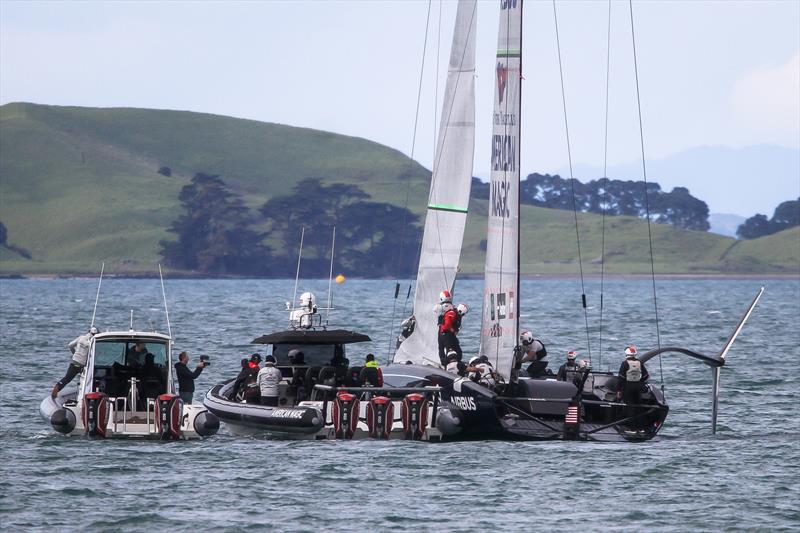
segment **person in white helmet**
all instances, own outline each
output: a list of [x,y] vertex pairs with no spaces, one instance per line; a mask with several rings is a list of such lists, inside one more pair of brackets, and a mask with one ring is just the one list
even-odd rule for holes
[[618,382],[617,399],[621,399],[626,403],[637,404],[641,402],[641,393],[645,384],[650,378],[649,374],[644,365],[637,357],[638,353],[635,346],[628,346],[625,350],[625,359],[620,367],[618,375],[619,379]]
[[560,381],[567,381],[568,373],[574,373],[579,370],[579,366],[576,360],[577,356],[577,352],[573,350],[569,350],[567,354],[567,361],[563,364],[560,367],[557,374],[557,379]]
[[452,350],[456,352],[459,362],[462,358],[462,351],[457,336],[461,328],[462,317],[468,312],[468,307],[464,304],[459,304],[458,307],[453,306],[450,292],[446,290],[440,293],[440,304],[435,308],[438,315],[437,320],[439,328],[438,339],[438,348],[440,363],[444,368],[447,364],[447,353]]
[[520,334],[520,338],[522,353],[522,357],[518,364],[529,362],[531,363],[526,370],[529,376],[534,378],[542,376],[545,372],[548,362],[543,360],[547,357],[547,352],[543,343],[538,339],[533,336],[532,332],[528,331],[524,331]]
[[61,390],[74,379],[74,377],[82,372],[87,362],[92,338],[99,332],[98,327],[92,326],[87,333],[79,336],[69,343],[68,347],[72,353],[72,357],[66,373],[64,377],[56,383],[51,393],[51,398],[56,398],[60,390]]

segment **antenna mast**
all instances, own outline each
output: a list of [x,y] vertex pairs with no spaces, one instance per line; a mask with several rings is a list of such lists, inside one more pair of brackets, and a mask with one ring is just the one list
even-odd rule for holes
[[101,286],[104,272],[104,261],[101,265],[101,271],[97,289],[96,297],[91,321],[90,327],[93,327],[95,323],[96,312],[98,304],[100,291]]
[[169,336],[172,338],[171,327],[168,310],[167,300],[166,298],[163,278],[162,269],[160,263],[158,265],[162,294],[165,310],[165,312]]
[[325,323],[327,327],[329,320],[329,316],[332,304],[332,283],[333,275],[332,277],[334,262],[335,241],[336,233],[336,228],[337,227],[333,226],[332,238],[331,255],[329,276],[328,297],[326,309]]
[[300,266],[301,262],[303,245],[304,237],[305,227],[302,227],[301,232],[300,248],[299,249],[297,265],[295,282],[293,296],[291,302],[290,312],[294,307],[296,300],[296,295],[298,286]]

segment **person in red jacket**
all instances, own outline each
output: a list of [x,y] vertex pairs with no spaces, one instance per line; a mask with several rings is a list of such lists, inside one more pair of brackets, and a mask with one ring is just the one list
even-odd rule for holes
[[[440,362],[444,368],[447,363],[447,353],[451,351],[455,352],[458,361],[462,360],[462,352],[459,341],[457,336],[461,328],[462,317],[468,312],[468,307],[464,304],[460,304],[456,307],[453,306],[451,301],[442,302],[442,312],[439,317],[439,328],[438,343]],[[443,293],[449,298],[449,291],[443,291]]]

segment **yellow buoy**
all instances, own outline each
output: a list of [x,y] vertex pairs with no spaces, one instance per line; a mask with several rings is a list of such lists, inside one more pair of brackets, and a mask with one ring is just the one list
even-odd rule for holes
[[336,283],[340,284],[345,282],[346,279],[344,275],[340,274],[338,275],[337,275],[335,279]]

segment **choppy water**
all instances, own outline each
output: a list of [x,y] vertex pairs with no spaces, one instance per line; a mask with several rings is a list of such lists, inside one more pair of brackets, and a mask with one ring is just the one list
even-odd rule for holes
[[[702,363],[680,356],[666,356],[662,364],[671,412],[658,439],[644,444],[540,443],[485,442],[434,444],[395,442],[284,442],[235,438],[224,431],[209,440],[177,443],[96,441],[56,436],[38,416],[38,403],[65,370],[69,359],[65,344],[89,325],[96,286],[93,280],[4,280],[0,282],[0,519],[3,530],[289,530],[347,529],[360,530],[614,530],[637,531],[800,530],[800,426],[796,409],[800,376],[800,281],[768,281],[765,296],[731,352],[722,374],[720,433],[710,435],[710,372]],[[216,382],[235,374],[239,359],[253,350],[249,340],[285,325],[283,305],[293,286],[289,281],[166,281],[176,348],[211,355],[214,365],[199,377],[197,399]],[[712,352],[719,349],[760,283],[737,280],[671,280],[658,282],[662,343],[685,345]],[[577,280],[531,280],[523,283],[523,321],[546,341],[552,365],[570,348],[588,356]],[[596,330],[591,335],[594,367],[617,366],[623,346],[633,342],[643,349],[655,346],[650,281],[606,281],[604,351],[600,362]],[[335,289],[332,322],[368,333],[376,341],[348,353],[356,361],[369,350],[386,357],[394,286],[386,281],[348,281]],[[158,282],[151,280],[105,280],[97,315],[100,328],[127,328],[131,308],[137,327],[165,329]],[[457,287],[457,298],[471,305],[462,340],[465,351],[476,348],[482,281],[463,281]],[[590,324],[598,324],[597,281],[589,281]],[[306,283],[324,302],[327,282]],[[653,360],[649,370],[658,379],[659,365]]]

